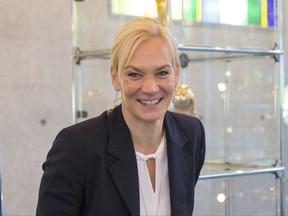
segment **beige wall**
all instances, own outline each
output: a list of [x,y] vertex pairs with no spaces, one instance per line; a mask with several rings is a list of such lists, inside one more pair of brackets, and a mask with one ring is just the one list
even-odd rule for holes
[[2,182],[4,198],[3,202],[5,215],[34,215],[40,178],[42,173],[41,166],[56,134],[60,129],[72,123],[71,86],[72,82],[71,53],[72,55],[70,22],[71,16],[71,0],[52,0],[48,1],[34,0],[1,0],[0,5],[0,111],[0,136],[1,148]]

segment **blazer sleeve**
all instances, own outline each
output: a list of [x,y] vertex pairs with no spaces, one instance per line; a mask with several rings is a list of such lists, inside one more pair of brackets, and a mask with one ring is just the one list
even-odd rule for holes
[[50,151],[48,153],[47,158],[42,167],[44,172],[41,180],[36,214],[38,216],[50,216],[55,215],[59,216],[66,215],[72,216],[80,215],[83,198],[85,178],[85,160],[83,150],[75,135],[71,132],[67,133],[64,128],[57,136]]
[[206,149],[205,132],[204,127],[202,123],[199,119],[197,119],[199,123],[200,128],[199,133],[199,140],[198,153],[197,170],[196,168],[195,181],[196,179],[195,184],[196,184],[199,178],[200,173],[202,168],[204,164],[205,158]]

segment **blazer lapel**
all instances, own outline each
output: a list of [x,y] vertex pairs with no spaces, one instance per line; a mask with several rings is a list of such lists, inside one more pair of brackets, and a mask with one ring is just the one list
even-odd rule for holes
[[193,170],[193,156],[186,152],[184,148],[186,143],[188,142],[188,138],[181,131],[180,127],[178,124],[168,112],[165,117],[165,123],[167,143],[168,164],[169,168],[169,180],[170,188],[171,210],[171,215],[184,215],[184,205],[189,179]]
[[[109,115],[109,140],[108,153],[118,158],[118,160],[108,169],[124,200],[132,215],[140,215],[139,184],[136,158],[131,136],[129,129],[125,122],[121,111],[121,107],[117,107]],[[171,201],[171,215],[184,215],[184,204],[190,177],[193,170],[193,157],[185,151],[185,146],[188,141],[188,139],[179,128],[178,124],[168,112],[165,116],[165,124],[167,144],[167,148],[169,171],[170,197]]]
[[109,171],[124,200],[132,215],[140,215],[139,190],[137,164],[135,153],[129,129],[125,122],[121,111],[121,107],[116,107],[109,115],[109,140],[108,153],[114,156],[119,158],[109,169]]

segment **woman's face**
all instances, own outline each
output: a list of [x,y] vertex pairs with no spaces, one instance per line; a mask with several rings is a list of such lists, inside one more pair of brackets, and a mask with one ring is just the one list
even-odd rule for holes
[[172,56],[168,46],[161,38],[154,38],[140,44],[135,50],[130,60],[121,72],[120,70],[118,76],[115,71],[111,70],[114,88],[121,91],[122,97],[122,110],[126,121],[133,122],[137,121],[148,122],[163,121],[166,112],[174,95],[174,90],[178,83],[179,70],[172,67]]

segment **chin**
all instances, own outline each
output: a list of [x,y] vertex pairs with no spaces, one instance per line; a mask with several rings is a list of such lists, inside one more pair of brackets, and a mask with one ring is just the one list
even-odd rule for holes
[[164,116],[166,112],[159,112],[155,113],[149,113],[151,114],[144,113],[140,114],[142,113],[139,113],[140,118],[144,121],[149,122],[155,122],[161,120],[165,119],[164,118]]

